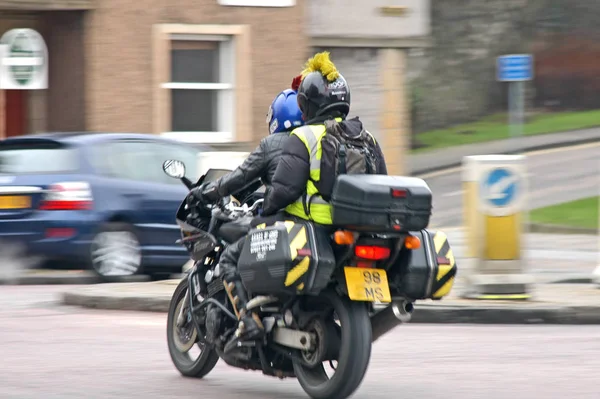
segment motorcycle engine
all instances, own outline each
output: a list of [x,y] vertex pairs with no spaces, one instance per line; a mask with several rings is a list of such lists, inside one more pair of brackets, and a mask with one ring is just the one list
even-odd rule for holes
[[208,305],[206,313],[205,326],[206,339],[208,343],[215,344],[220,332],[222,316],[220,309],[217,307],[212,305]]

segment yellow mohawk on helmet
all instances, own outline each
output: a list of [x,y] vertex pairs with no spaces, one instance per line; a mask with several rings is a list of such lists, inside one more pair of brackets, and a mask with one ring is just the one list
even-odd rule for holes
[[313,72],[319,72],[330,82],[332,82],[339,78],[340,74],[335,65],[330,59],[330,52],[324,51],[326,52],[317,53],[305,63],[305,68],[302,72],[302,78]]

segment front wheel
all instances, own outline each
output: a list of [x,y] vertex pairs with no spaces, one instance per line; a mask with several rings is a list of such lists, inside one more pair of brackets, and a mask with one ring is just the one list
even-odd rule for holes
[[339,328],[332,329],[341,331],[337,361],[337,366],[333,375],[329,377],[322,363],[310,368],[297,361],[294,362],[294,369],[297,379],[304,390],[312,399],[343,399],[349,397],[360,385],[366,373],[370,361],[372,332],[367,305],[362,302],[354,302],[330,292],[320,296],[325,300],[335,313],[340,324]]
[[[198,333],[192,321],[188,318],[181,327],[177,327],[177,320],[181,307],[185,305],[188,307],[186,293],[188,290],[188,283],[187,279],[183,279],[176,288],[171,300],[168,313],[167,326],[167,337],[169,353],[175,367],[183,375],[189,377],[201,378],[208,374],[217,364],[219,357],[215,351],[209,346],[198,341]],[[193,357],[191,355],[192,350],[196,345],[199,350],[199,354]]]

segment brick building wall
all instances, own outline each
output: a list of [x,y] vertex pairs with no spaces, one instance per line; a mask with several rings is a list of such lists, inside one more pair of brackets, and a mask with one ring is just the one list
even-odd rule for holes
[[152,29],[154,24],[250,24],[252,93],[251,97],[253,142],[257,141],[267,133],[265,118],[269,104],[277,93],[288,86],[295,75],[299,73],[307,53],[307,43],[303,29],[303,0],[299,1],[296,7],[287,8],[237,7],[220,7],[215,0],[175,0],[127,2],[120,0],[104,0],[97,3],[97,8],[85,15],[86,115],[86,126],[88,130],[153,132],[153,96]]

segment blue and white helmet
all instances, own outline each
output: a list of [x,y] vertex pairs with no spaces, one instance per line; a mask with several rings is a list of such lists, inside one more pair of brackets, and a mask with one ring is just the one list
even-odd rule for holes
[[276,96],[269,108],[266,120],[269,128],[269,133],[271,134],[289,131],[304,124],[302,117],[302,114],[297,103],[297,92],[291,89],[286,89]]

